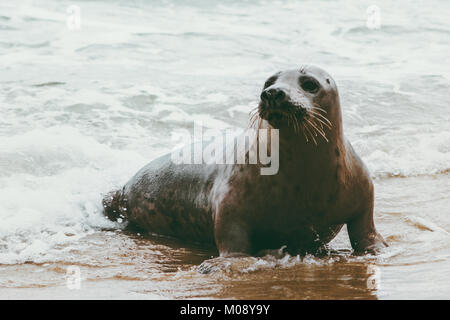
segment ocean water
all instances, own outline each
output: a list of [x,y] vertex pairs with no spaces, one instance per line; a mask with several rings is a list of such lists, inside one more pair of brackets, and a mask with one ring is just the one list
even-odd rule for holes
[[[450,66],[447,62],[450,49],[450,1],[418,1],[191,1],[111,0],[107,1],[1,0],[0,10],[0,298],[224,298],[271,298],[288,299],[331,298],[401,299],[450,297]],[[345,230],[331,243],[335,252],[326,257],[298,257],[271,255],[261,258],[230,259],[229,268],[211,275],[198,275],[194,267],[214,253],[204,249],[163,238],[129,234],[123,230],[123,225],[109,221],[102,214],[101,200],[104,194],[124,184],[135,172],[152,159],[171,150],[177,144],[170,135],[180,129],[192,129],[195,120],[215,129],[242,128],[247,125],[248,113],[258,102],[259,93],[266,78],[280,70],[298,67],[303,64],[315,64],[327,70],[337,82],[343,111],[344,132],[369,168],[375,183],[375,215],[377,227],[390,245],[380,256],[353,257]],[[81,268],[81,290],[71,290],[66,286],[68,266]],[[371,5],[376,5],[380,14],[379,28],[367,26]],[[72,21],[74,3],[80,10],[80,27]]]

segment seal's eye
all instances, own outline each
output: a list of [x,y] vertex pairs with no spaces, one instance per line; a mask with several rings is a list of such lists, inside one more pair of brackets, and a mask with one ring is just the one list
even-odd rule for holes
[[300,80],[300,84],[303,90],[304,90],[311,93],[316,93],[319,89],[320,87],[317,81],[311,78],[301,78]]

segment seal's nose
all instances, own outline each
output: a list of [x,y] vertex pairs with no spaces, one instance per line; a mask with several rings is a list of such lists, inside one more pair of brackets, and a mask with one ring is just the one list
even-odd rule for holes
[[286,92],[281,88],[266,88],[261,94],[261,100],[268,102],[274,103],[276,104],[281,102],[285,100],[286,96]]

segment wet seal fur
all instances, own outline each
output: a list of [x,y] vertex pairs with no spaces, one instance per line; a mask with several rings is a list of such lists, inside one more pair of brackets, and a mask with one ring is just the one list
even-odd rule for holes
[[336,84],[330,75],[320,68],[312,66],[304,66],[299,70],[292,70],[276,73],[267,80],[262,91],[260,102],[251,117],[251,126],[259,128],[279,128],[279,172],[274,175],[260,175],[260,165],[227,164],[174,164],[169,155],[156,159],[142,169],[120,190],[106,197],[103,202],[106,215],[114,220],[120,217],[127,219],[130,223],[150,232],[216,246],[221,257],[255,255],[264,250],[285,247],[289,253],[314,253],[334,238],[346,223],[352,247],[358,253],[374,252],[387,245],[376,229],[373,221],[374,189],[368,170],[343,134],[340,101]]

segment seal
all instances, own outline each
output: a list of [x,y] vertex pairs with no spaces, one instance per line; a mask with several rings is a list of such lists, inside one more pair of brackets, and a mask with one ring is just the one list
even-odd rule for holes
[[[129,223],[150,232],[215,246],[222,257],[245,255],[256,255],[263,250],[276,249],[285,246],[289,253],[314,253],[334,238],[345,224],[355,253],[376,252],[387,245],[375,227],[373,218],[374,202],[374,188],[367,168],[344,136],[339,95],[336,83],[328,73],[316,66],[304,66],[299,69],[279,72],[268,78],[263,87],[259,104],[255,109],[250,121],[252,128],[278,130],[279,167],[277,174],[261,175],[262,164],[237,163],[227,164],[174,164],[169,154],[156,159],[139,171],[122,189],[107,196],[103,202],[106,215],[114,220],[120,217],[127,219]],[[275,144],[267,142],[267,148],[275,151]]]

